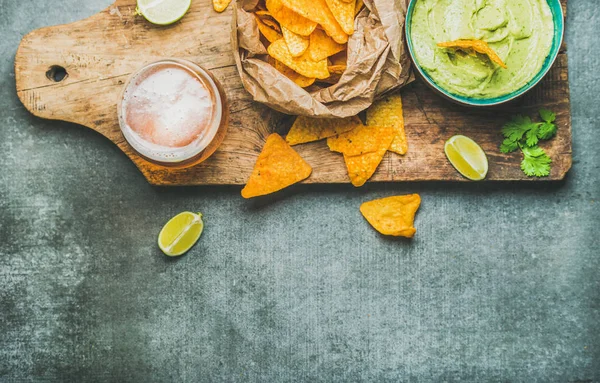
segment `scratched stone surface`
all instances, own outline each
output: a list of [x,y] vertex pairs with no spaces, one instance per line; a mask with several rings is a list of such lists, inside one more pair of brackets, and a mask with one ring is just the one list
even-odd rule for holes
[[[422,183],[375,185],[356,190],[349,186],[302,186],[263,200],[248,202],[239,197],[239,188],[189,188],[163,189],[149,186],[134,166],[117,148],[93,132],[67,123],[43,121],[30,116],[21,106],[14,91],[13,61],[17,44],[25,33],[42,26],[74,21],[93,14],[108,6],[111,0],[78,1],[0,0],[0,319],[0,382],[361,382],[600,382],[600,137],[598,121],[600,13],[595,0],[576,0],[569,3],[567,39],[570,60],[575,164],[566,181],[558,184],[466,184]],[[362,201],[390,195],[419,192],[424,200],[416,220],[418,234],[413,241],[386,239],[372,231],[357,211]],[[184,210],[203,211],[207,227],[201,242],[187,255],[179,259],[166,259],[154,243],[161,226],[173,215]]]

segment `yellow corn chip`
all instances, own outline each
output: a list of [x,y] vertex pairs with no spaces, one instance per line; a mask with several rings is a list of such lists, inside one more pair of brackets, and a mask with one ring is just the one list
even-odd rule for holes
[[273,65],[276,69],[298,85],[303,88],[307,87],[311,85],[315,82],[315,78],[309,78],[301,75],[286,66],[280,62],[270,57],[269,56],[269,61],[271,65]]
[[474,51],[488,56],[490,60],[505,69],[507,68],[506,64],[502,60],[490,46],[485,41],[479,40],[458,40],[454,41],[446,42],[436,44],[440,47],[469,51]]
[[346,65],[331,65],[327,67],[329,68],[328,69],[331,74],[343,74],[347,68]]
[[265,10],[258,10],[254,12],[257,16],[263,16],[272,17],[270,12]]
[[294,145],[316,141],[343,133],[349,131],[362,124],[362,123],[358,117],[352,117],[341,119],[320,119],[301,116],[296,119],[287,136],[286,135],[286,140],[290,145]]
[[408,149],[408,144],[406,136],[403,114],[402,101],[401,97],[399,93],[395,93],[395,94],[388,96],[383,99],[376,102],[366,110],[366,124],[369,126],[391,126],[396,130],[395,137],[389,149],[391,151],[403,155],[407,153]]
[[344,158],[348,172],[349,177],[353,186],[358,187],[362,186],[370,179],[377,169],[383,158],[387,150],[385,149],[381,149],[374,152],[355,156],[349,156],[344,154]]
[[346,45],[337,43],[322,30],[317,28],[310,36],[310,45],[309,50],[311,57],[314,61],[319,61],[335,54],[342,51],[346,49]]
[[363,0],[356,0],[355,13],[355,18],[357,14],[358,15],[364,6],[364,4]]
[[262,151],[259,155],[253,171],[246,185],[241,192],[242,196],[247,199],[276,192],[309,177],[312,172],[312,168],[301,158],[299,154],[292,149],[278,134],[271,134],[267,139]]
[[327,5],[344,32],[349,35],[352,35],[354,32],[354,27],[355,11],[356,3],[352,1],[348,2],[341,0],[326,0]]
[[220,13],[224,11],[228,6],[231,2],[231,0],[213,0],[213,7],[215,11]]
[[391,127],[384,127],[366,126],[361,124],[352,130],[327,139],[327,143],[331,151],[340,152],[348,156],[356,156],[368,153],[372,153],[382,149],[388,149],[394,137],[395,130]]
[[302,36],[308,36],[315,30],[317,23],[304,17],[284,6],[281,0],[266,0],[266,6],[272,17],[276,20],[283,26],[295,33]]
[[278,40],[282,39],[283,36],[278,32],[269,27],[270,26],[265,25],[261,19],[257,17],[255,17],[259,30],[264,37],[270,42],[272,43]]
[[291,55],[283,38],[272,43],[268,48],[268,54],[299,74],[311,78],[323,79],[329,77],[329,73],[327,67],[327,59],[316,62],[311,60],[308,54],[296,58]]
[[328,35],[332,37],[338,43],[343,44],[347,42],[348,36],[344,31],[337,21],[324,0],[281,0],[286,7],[311,20],[321,25]]
[[381,234],[392,236],[399,236],[411,238],[415,235],[414,221],[415,215],[420,206],[421,198],[417,193],[412,195],[396,196],[366,202],[361,205],[360,210],[365,219]]
[[282,26],[282,33],[287,46],[290,53],[293,57],[297,57],[301,56],[305,53],[309,46],[309,38],[295,34],[286,28]]

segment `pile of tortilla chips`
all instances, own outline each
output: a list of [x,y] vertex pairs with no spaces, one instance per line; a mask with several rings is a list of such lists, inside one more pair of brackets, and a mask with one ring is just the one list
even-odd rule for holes
[[347,38],[354,33],[354,18],[363,6],[362,0],[260,0],[254,14],[261,38],[270,56],[268,62],[279,71],[304,89],[316,82],[335,84],[347,68]]
[[320,119],[301,116],[296,119],[285,140],[275,134],[269,137],[258,160],[252,175],[242,194],[246,199],[275,192],[309,177],[311,172],[310,167],[290,146],[327,139],[327,144],[331,151],[341,153],[344,158],[350,180],[354,186],[359,187],[365,184],[374,174],[388,151],[404,155],[408,149],[404,125],[401,96],[397,93],[388,96],[372,105],[366,112],[367,123],[363,124],[357,116],[341,119]]
[[404,125],[401,96],[397,93],[374,103],[366,112],[367,122],[364,126],[358,117],[354,117],[343,119],[316,119],[305,117],[298,117],[287,136],[286,140],[290,145],[294,145],[321,140],[327,138],[327,143],[331,151],[338,152],[343,155],[351,182],[354,186],[359,187],[365,184],[373,175],[379,166],[388,150],[402,155],[406,153],[408,148]]
[[[258,158],[251,176],[241,193],[244,198],[251,198],[270,194],[307,179],[312,174],[312,169],[291,146],[327,139],[327,145],[331,151],[342,153],[352,184],[357,187],[364,185],[374,174],[386,153],[390,151],[400,154],[405,154],[408,148],[404,125],[401,98],[399,94],[393,94],[373,104],[366,112],[367,124],[363,124],[358,116],[341,119],[320,119],[301,116],[296,119],[285,140],[277,134],[270,134]],[[366,202],[361,205],[360,210],[367,221],[379,232],[384,235],[412,238],[415,234],[414,219],[421,200],[418,194],[403,196],[397,196]]]

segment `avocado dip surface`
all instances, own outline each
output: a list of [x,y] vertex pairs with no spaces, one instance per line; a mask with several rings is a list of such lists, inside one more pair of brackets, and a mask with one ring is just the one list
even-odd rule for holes
[[[494,98],[511,93],[521,88],[534,78],[541,69],[551,49],[554,30],[553,16],[546,0],[417,0],[412,16],[411,33],[414,54],[418,63],[439,86],[454,94],[475,98]],[[438,47],[438,43],[463,39],[470,40],[484,40],[497,53],[507,66],[506,70],[491,61],[487,55],[470,53],[457,50]]]

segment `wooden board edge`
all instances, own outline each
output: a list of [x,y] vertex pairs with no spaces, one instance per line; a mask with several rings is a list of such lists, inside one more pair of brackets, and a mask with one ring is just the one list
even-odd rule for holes
[[[561,153],[562,164],[560,168],[560,173],[547,177],[528,177],[524,175],[520,178],[502,179],[503,180],[493,179],[487,179],[483,182],[497,184],[518,182],[527,183],[555,183],[564,181],[572,168],[572,151]],[[416,182],[421,183],[450,182],[448,183],[464,184],[475,183],[457,174],[455,179],[442,179],[419,177],[408,180],[396,179],[376,179],[368,181],[367,184],[403,184]],[[224,186],[241,187],[245,185],[245,182],[233,183],[185,183],[187,184],[156,181],[157,177],[149,177],[143,174],[152,186],[173,188],[176,187],[193,187],[216,186]],[[316,180],[311,180],[310,178],[301,182],[302,185],[351,185],[350,180],[344,181],[323,182]],[[516,162],[515,166],[519,165]]]

